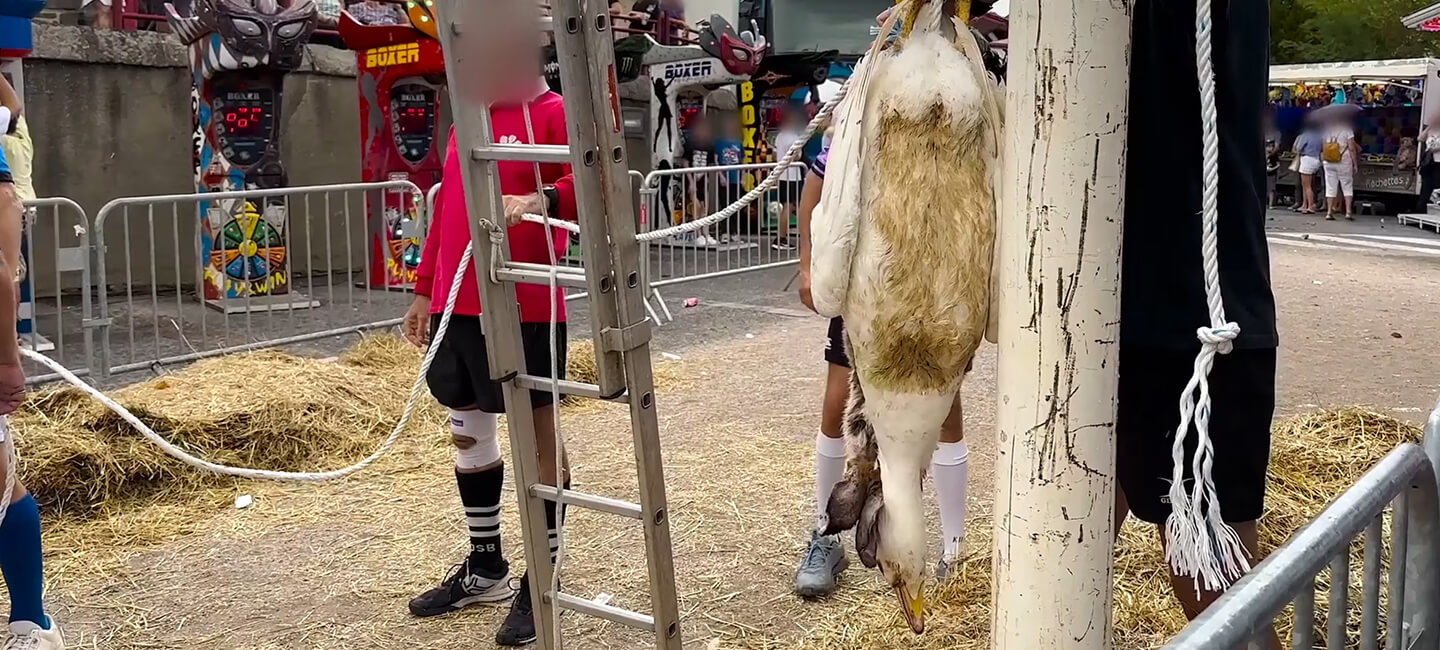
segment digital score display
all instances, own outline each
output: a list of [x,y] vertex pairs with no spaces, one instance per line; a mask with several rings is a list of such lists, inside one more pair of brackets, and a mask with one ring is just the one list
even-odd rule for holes
[[243,88],[217,91],[213,105],[212,121],[219,145],[225,158],[233,164],[247,166],[259,163],[264,156],[273,131],[274,119],[274,90],[267,88]]
[[392,88],[390,99],[390,112],[393,141],[402,158],[411,164],[418,164],[426,158],[433,147],[438,116],[436,103],[437,93],[435,88],[419,84],[398,84]]

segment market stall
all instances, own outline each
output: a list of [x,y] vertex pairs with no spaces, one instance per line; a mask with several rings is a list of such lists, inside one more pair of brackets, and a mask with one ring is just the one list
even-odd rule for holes
[[1356,137],[1362,151],[1355,181],[1357,193],[1384,203],[1391,209],[1409,209],[1421,189],[1415,158],[1416,139],[1427,118],[1436,116],[1440,93],[1426,93],[1428,83],[1437,81],[1437,59],[1400,60],[1273,66],[1270,71],[1270,101],[1281,138],[1282,164],[1278,186],[1292,188],[1298,185],[1298,174],[1290,169],[1294,156],[1291,149],[1309,111],[1336,102],[1351,103],[1363,107],[1357,118]]

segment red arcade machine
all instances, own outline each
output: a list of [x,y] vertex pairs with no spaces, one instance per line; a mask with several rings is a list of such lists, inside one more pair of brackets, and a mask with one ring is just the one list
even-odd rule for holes
[[413,0],[393,4],[395,24],[365,24],[348,12],[342,14],[337,28],[348,49],[356,50],[361,129],[362,181],[369,182],[409,180],[421,189],[419,195],[400,191],[374,192],[367,194],[367,235],[371,251],[370,287],[403,290],[413,287],[420,258],[419,217],[426,192],[441,179],[444,149],[440,115],[445,80],[444,59],[436,36],[433,0]]

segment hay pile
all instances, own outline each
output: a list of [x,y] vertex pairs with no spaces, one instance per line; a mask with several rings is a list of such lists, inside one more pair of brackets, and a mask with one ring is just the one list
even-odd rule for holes
[[[1318,412],[1281,421],[1274,426],[1267,507],[1261,531],[1263,549],[1275,549],[1400,443],[1420,441],[1420,429],[1371,410],[1355,408]],[[991,576],[990,521],[972,521],[968,528],[978,538],[970,543],[975,550],[951,581],[934,593],[925,636],[916,638],[905,627],[889,593],[852,606],[846,614],[834,617],[805,638],[800,646],[822,650],[915,648],[980,650],[989,646]],[[1172,596],[1154,528],[1132,522],[1123,532],[1116,554],[1114,607],[1115,647],[1124,649],[1160,647],[1184,626],[1185,620]],[[1352,546],[1352,604],[1358,601],[1362,544]],[[1323,625],[1327,599],[1323,592],[1316,598],[1317,625]],[[1358,637],[1359,609],[1352,607],[1350,623],[1352,642]],[[1328,588],[1328,575],[1322,574],[1317,584],[1322,591]],[[1289,635],[1288,613],[1281,623],[1281,635]]]
[[[285,471],[318,471],[344,467],[370,454],[394,426],[406,403],[422,354],[394,336],[366,337],[333,362],[301,358],[273,350],[200,361],[177,372],[114,391],[112,396],[166,439],[197,456],[222,464]],[[171,459],[115,415],[73,387],[55,387],[35,393],[12,418],[26,484],[52,515],[89,517],[143,503],[186,499],[201,489],[232,485],[237,481],[202,473]],[[569,374],[578,381],[593,381],[595,364],[589,341],[576,341],[568,349]],[[427,395],[406,436],[422,435],[440,422],[440,409]]]

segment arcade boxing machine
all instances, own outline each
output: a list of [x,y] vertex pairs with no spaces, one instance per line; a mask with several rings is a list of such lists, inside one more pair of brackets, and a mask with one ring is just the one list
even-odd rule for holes
[[440,132],[445,79],[444,58],[435,31],[433,0],[411,0],[394,6],[404,8],[404,23],[389,25],[366,25],[347,12],[341,14],[338,30],[347,47],[356,52],[361,124],[362,180],[368,182],[407,180],[415,184],[421,192],[390,191],[367,193],[367,237],[371,256],[369,284],[373,289],[410,290],[416,281],[421,249],[419,223],[422,198],[441,179],[445,141]]
[[[195,0],[195,16],[181,17],[170,3],[166,5],[170,29],[190,48],[195,175],[197,194],[254,189],[283,188],[287,183],[285,168],[280,158],[284,75],[301,65],[305,45],[318,20],[313,0],[298,0],[286,8],[276,0]],[[312,308],[320,304],[292,290],[288,273],[286,235],[288,216],[284,199],[224,199],[199,201],[199,295],[209,306],[228,313]]]
[[[639,56],[648,72],[654,91],[650,101],[652,170],[671,169],[681,146],[679,118],[679,98],[682,92],[698,87],[709,90],[750,80],[765,58],[766,40],[752,31],[737,33],[723,17],[714,14],[701,28],[696,45],[662,46],[647,35],[631,36],[617,43],[617,64],[622,64],[624,60],[618,53],[623,44],[632,39],[643,39],[643,52]],[[684,220],[684,203],[682,183],[672,181],[672,177],[661,176],[658,189],[657,220],[678,224]],[[712,248],[718,250],[753,247],[754,243],[736,242]],[[676,245],[693,245],[690,240],[672,242]],[[647,219],[646,207],[642,205],[642,219]]]
[[[14,0],[0,4],[0,72],[12,84],[23,105],[24,93],[22,61],[33,49],[31,20],[45,8],[45,0]],[[17,331],[22,340],[22,345],[41,351],[54,350],[54,345],[49,340],[35,332],[34,314],[35,310],[30,282],[21,282],[19,286],[19,302],[17,312]],[[30,246],[28,231],[21,242],[21,251],[26,267],[30,266],[29,254]],[[23,196],[22,200],[32,198]]]

